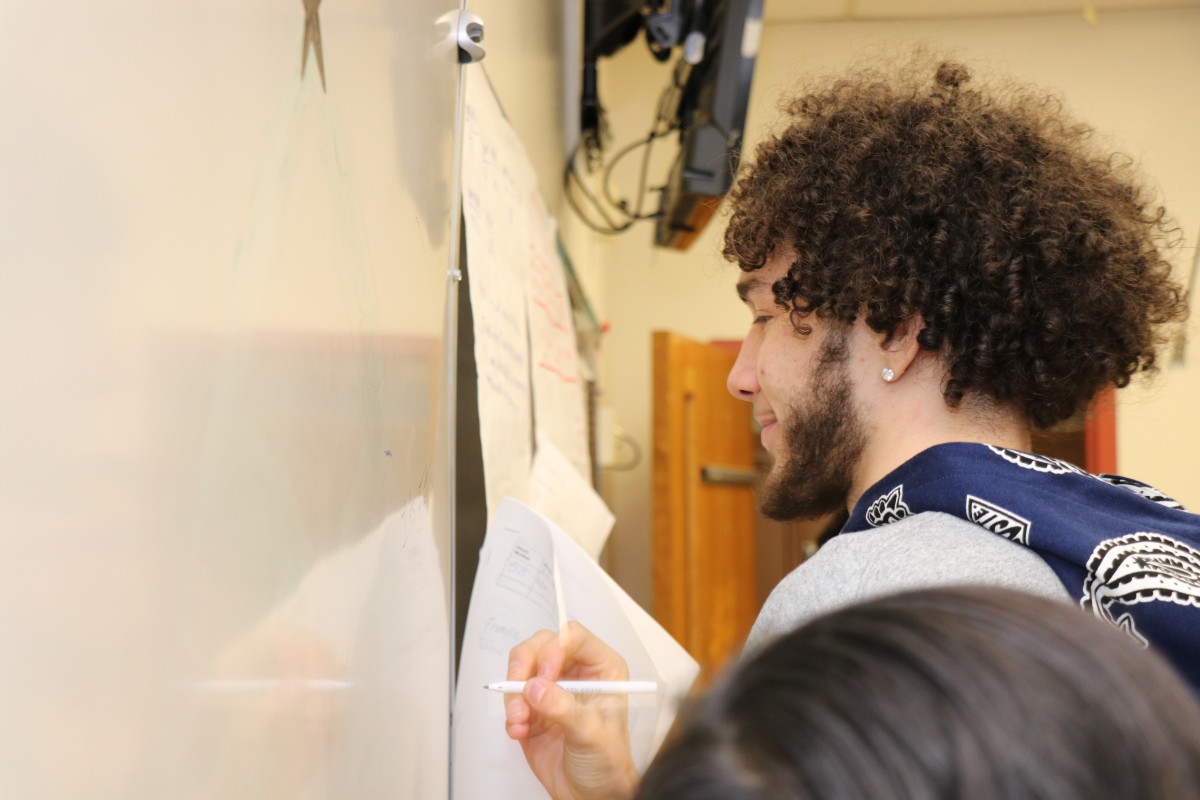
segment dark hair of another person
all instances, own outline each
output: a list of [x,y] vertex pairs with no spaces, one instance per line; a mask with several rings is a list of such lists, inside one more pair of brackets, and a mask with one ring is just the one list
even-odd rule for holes
[[777,640],[721,678],[712,690],[686,708],[680,729],[646,771],[637,800],[991,800],[1195,800],[1200,797],[1200,704],[1166,663],[1126,635],[1068,605],[1003,589],[966,588],[918,591],[869,602],[825,616]]
[[1163,254],[1180,236],[1135,176],[1130,159],[1098,149],[1087,126],[1068,119],[1059,100],[1028,88],[976,89],[965,67],[920,56],[894,75],[865,70],[811,87],[789,105],[786,129],[762,143],[731,194],[731,218],[725,235],[725,256],[748,272],[760,268],[776,253],[795,253],[788,275],[775,284],[775,298],[803,333],[808,313],[850,325],[861,315],[872,330],[889,335],[916,312],[926,323],[917,340],[923,349],[943,353],[949,366],[943,397],[953,407],[970,391],[1019,408],[1035,426],[1046,427],[1074,415],[1107,385],[1125,386],[1136,372],[1154,369],[1157,350],[1169,335],[1158,326],[1183,320],[1188,306]]

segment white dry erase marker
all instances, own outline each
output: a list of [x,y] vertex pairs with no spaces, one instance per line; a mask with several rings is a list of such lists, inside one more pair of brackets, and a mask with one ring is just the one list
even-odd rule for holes
[[351,688],[353,684],[345,681],[326,679],[236,679],[200,681],[195,685],[198,690],[206,692],[222,692],[245,693],[274,691],[280,689],[289,689],[324,692],[345,690]]
[[[655,681],[609,681],[587,680],[557,680],[556,685],[568,692],[575,694],[640,694],[657,692],[658,687]],[[486,690],[511,694],[521,694],[526,686],[526,681],[503,681],[483,685]]]

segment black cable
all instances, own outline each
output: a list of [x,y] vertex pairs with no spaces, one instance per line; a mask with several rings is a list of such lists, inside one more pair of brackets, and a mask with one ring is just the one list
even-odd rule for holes
[[[643,214],[650,158],[654,141],[669,135],[678,128],[678,124],[668,117],[668,112],[673,106],[673,100],[680,87],[678,70],[674,70],[672,83],[660,95],[654,121],[646,137],[626,146],[614,156],[605,170],[602,182],[603,197],[615,211],[621,214],[630,222],[660,218],[661,212]],[[635,196],[637,206],[630,211],[628,201],[614,198],[611,186],[611,176],[617,165],[623,158],[640,147],[644,148],[638,183],[638,190]]]
[[[684,86],[683,73],[685,66],[681,60],[672,71],[670,82],[660,95],[652,124],[646,136],[622,148],[605,167],[600,187],[602,198],[591,191],[578,171],[577,163],[584,139],[577,143],[568,157],[564,173],[564,193],[568,203],[583,223],[593,231],[606,235],[616,235],[627,230],[638,221],[658,219],[662,216],[662,212],[643,213],[647,191],[647,183],[653,142],[680,129],[680,121],[674,118]],[[638,148],[644,148],[634,203],[614,197],[611,181],[615,166]],[[576,185],[595,214],[602,218],[603,224],[597,222],[583,211],[571,183]]]
[[[595,196],[587,187],[576,171],[575,166],[581,145],[577,144],[569,157],[564,172],[564,194],[568,203],[583,223],[592,230],[598,233],[606,235],[614,235],[622,232],[631,227],[632,222],[617,223],[607,214],[605,209]],[[592,208],[603,218],[608,227],[604,227],[591,220],[579,205],[572,189],[572,179],[591,204]]]
[[[587,31],[590,44],[585,49],[584,58],[593,60],[602,55],[612,55],[617,51],[608,47],[600,47],[599,43],[604,42],[612,33],[628,23],[630,19],[641,15],[641,8],[628,10],[625,14],[617,16],[596,35],[591,35],[591,31]],[[628,43],[628,39],[616,48]],[[630,38],[636,37],[635,30]]]
[[634,217],[638,219],[646,219],[655,218],[661,215],[659,211],[651,215],[643,215],[642,211],[646,193],[646,184],[651,153],[653,146],[654,140],[660,137],[651,136],[648,140],[643,153],[642,165],[639,176],[637,196],[638,200],[637,205],[634,211]]
[[[627,146],[617,153],[606,168],[603,177],[602,186],[604,199],[616,210],[631,221],[656,218],[659,214],[643,215],[642,209],[646,192],[645,185],[648,172],[650,155],[653,143],[657,139],[670,134],[669,131],[663,133],[653,132],[646,137]],[[645,147],[639,177],[636,208],[631,212],[628,201],[613,198],[611,186],[611,176],[616,166],[625,156],[639,148]]]

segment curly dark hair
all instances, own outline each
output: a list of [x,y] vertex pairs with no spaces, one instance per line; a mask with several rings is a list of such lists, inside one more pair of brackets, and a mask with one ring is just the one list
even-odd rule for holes
[[1048,427],[1081,411],[1102,387],[1127,385],[1134,373],[1155,368],[1156,352],[1169,336],[1162,324],[1184,320],[1187,301],[1162,253],[1178,241],[1178,232],[1135,175],[1131,159],[1099,150],[1090,127],[1069,120],[1057,98],[1023,86],[990,92],[966,86],[971,76],[962,65],[920,57],[892,74],[866,69],[815,85],[789,104],[787,129],[763,142],[733,191],[723,254],[748,272],[762,267],[773,254],[795,253],[787,276],[774,285],[776,301],[799,323],[810,313],[850,325],[861,314],[871,329],[889,335],[916,312],[925,320],[917,339],[922,349],[942,352],[948,368],[943,395],[955,407],[969,391],[1021,407],[1035,426]]

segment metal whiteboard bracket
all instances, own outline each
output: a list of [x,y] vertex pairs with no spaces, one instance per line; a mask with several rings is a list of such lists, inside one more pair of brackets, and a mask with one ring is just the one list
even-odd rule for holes
[[467,11],[453,10],[445,13],[436,20],[438,43],[434,49],[439,59],[448,59],[462,64],[480,62],[487,55],[481,44],[484,37],[484,27],[482,19],[477,15]]
[[484,25],[482,19],[477,15],[468,11],[459,11],[455,28],[457,37],[458,59],[459,64],[476,63],[484,59],[486,53],[481,44],[484,37]]

